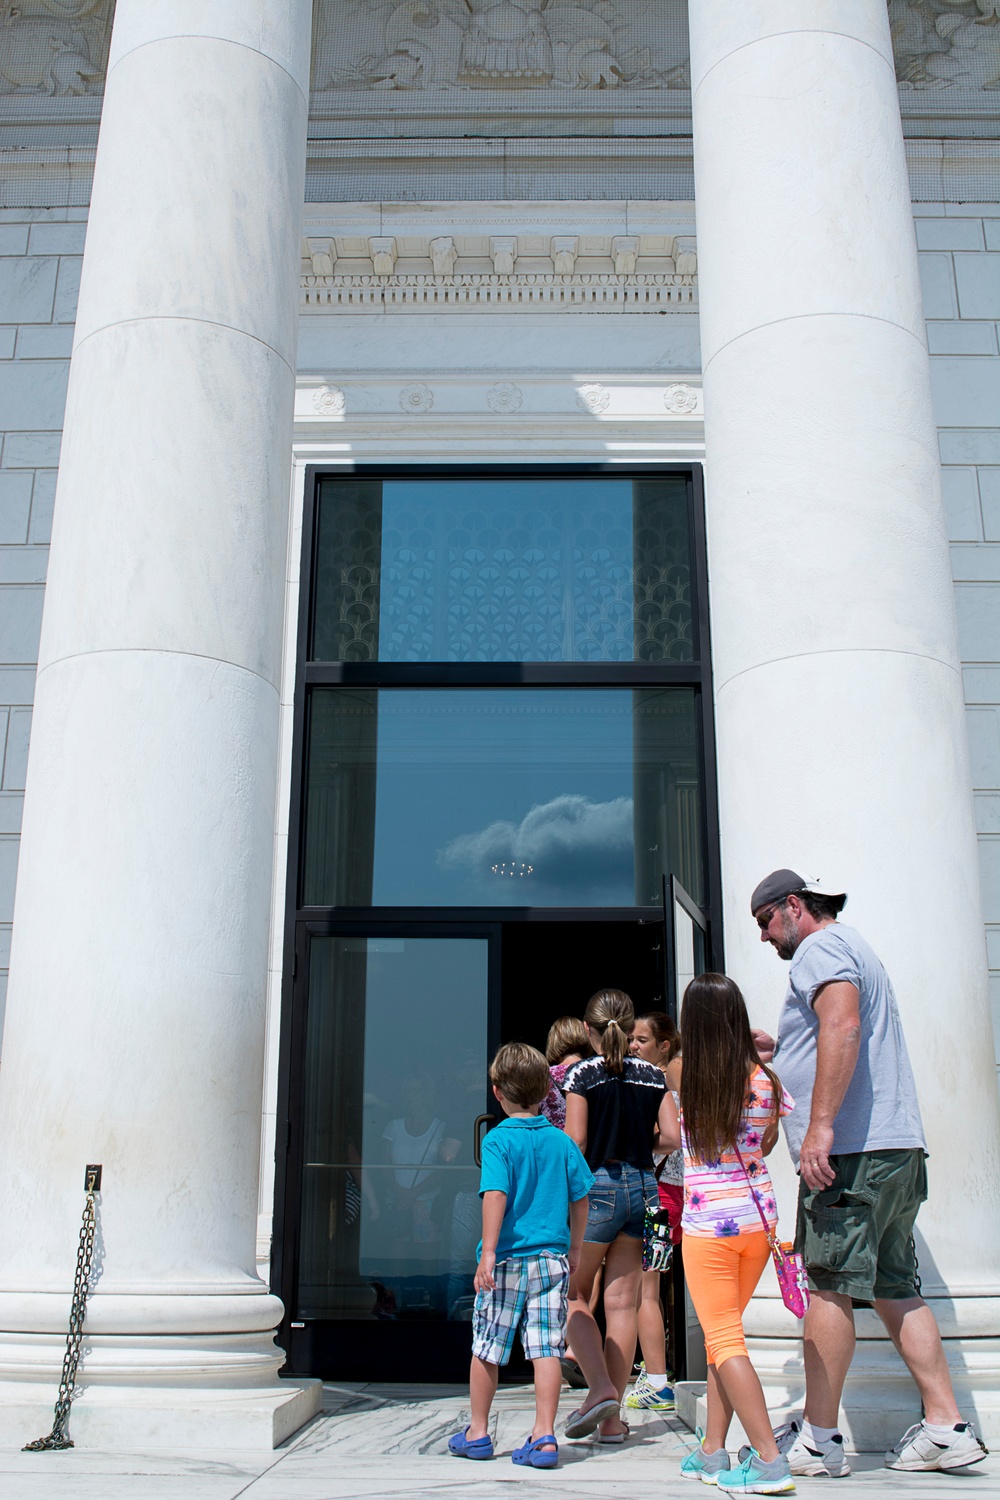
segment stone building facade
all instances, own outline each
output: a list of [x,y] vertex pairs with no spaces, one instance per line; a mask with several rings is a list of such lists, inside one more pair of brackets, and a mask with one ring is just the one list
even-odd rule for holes
[[[192,1386],[225,1398],[235,1442],[277,1440],[309,1413],[313,1388],[276,1384],[279,1304],[253,1276],[267,1278],[289,1103],[281,1056],[294,950],[288,871],[301,779],[303,525],[316,477],[358,466],[686,466],[704,472],[712,629],[720,849],[713,852],[727,960],[763,1019],[775,1017],[782,987],[745,932],[746,894],[766,867],[811,859],[856,891],[852,912],[913,998],[905,1019],[940,1161],[979,1138],[984,1150],[927,1209],[926,1280],[982,1426],[997,1431],[998,1266],[974,1266],[965,1251],[997,1207],[996,1094],[982,1083],[1000,1033],[1000,6],[984,0],[823,1],[804,25],[795,6],[698,0],[685,0],[342,0],[152,5],[112,0],[22,0],[0,23],[0,710],[5,732],[0,789],[0,969],[23,920],[0,1083],[8,1150],[20,1154],[40,1016],[58,1030],[55,991],[72,989],[80,1010],[41,1090],[41,1119],[60,1120],[89,1028],[114,1024],[125,1067],[156,1099],[176,1086],[189,1107],[176,1149],[134,1149],[115,1130],[147,1130],[140,1087],[120,1088],[119,1059],[89,1059],[87,1075],[107,1106],[81,1106],[81,1134],[126,1186],[107,1201],[108,1267],[94,1300],[93,1384],[75,1420],[95,1441],[218,1430],[220,1401],[193,1402]],[[0,1431],[38,1417],[56,1369],[78,1200],[75,1141],[33,1149],[5,1187],[7,1225],[26,1223],[38,1280],[12,1245],[0,1287]],[[910,1399],[886,1348],[868,1329],[847,1416],[860,1442],[894,1435]],[[838,788],[837,817],[776,806],[764,792],[782,746],[794,758],[823,743],[818,780]],[[768,1298],[755,1333],[775,1405],[795,1402],[791,1334]],[[38,649],[84,245],[88,260],[68,417],[64,523],[41,657]],[[238,1036],[228,1072],[192,1062],[187,1085],[148,1062],[178,1028],[200,1054]],[[165,1248],[146,1243],[163,1205],[139,1167],[181,1181],[181,1158],[200,1164]],[[43,748],[28,751],[38,663],[49,680]],[[22,808],[29,763],[28,876],[14,908]],[[103,732],[125,702],[150,741]],[[953,589],[941,588],[945,551],[935,510],[938,457]],[[885,886],[900,890],[910,914],[886,935]],[[809,81],[801,116],[779,85],[800,67]],[[777,83],[771,116],[747,103],[761,77]],[[158,881],[196,880],[190,900],[156,899]],[[220,1181],[238,1182],[223,1227],[210,1208]],[[261,1150],[245,1110],[263,1079]],[[972,771],[951,685],[960,667]],[[938,451],[926,459],[928,368]],[[945,930],[921,969],[928,914]],[[807,161],[784,136],[801,130],[818,154]],[[152,1030],[136,1020],[139,995],[160,1015]],[[94,910],[122,913],[95,939]],[[162,911],[163,934],[135,936]],[[160,785],[165,812],[141,807]],[[909,283],[919,265],[923,319]]]

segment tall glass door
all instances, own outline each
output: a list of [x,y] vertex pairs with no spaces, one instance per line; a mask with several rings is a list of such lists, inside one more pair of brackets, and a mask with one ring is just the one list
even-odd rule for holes
[[482,929],[454,937],[426,929],[421,935],[314,932],[305,935],[308,984],[297,1127],[298,1261],[292,1298],[292,1334],[322,1342],[318,1363],[334,1370],[389,1359],[397,1366],[417,1330],[443,1355],[453,1344],[466,1357],[473,1295],[472,1281],[480,1221],[477,1162],[480,1134],[490,1122],[486,1086],[491,1030],[491,937]]
[[383,465],[310,471],[306,482],[295,700],[272,1278],[288,1312],[281,1334],[291,1372],[349,1379],[456,1380],[469,1359],[473,1269],[481,1215],[477,1192],[478,1142],[497,1111],[488,1091],[487,1060],[502,1039],[543,1045],[552,1019],[580,1013],[599,986],[627,986],[643,1010],[671,1008],[697,964],[703,921],[720,913],[706,555],[699,471],[690,465]]

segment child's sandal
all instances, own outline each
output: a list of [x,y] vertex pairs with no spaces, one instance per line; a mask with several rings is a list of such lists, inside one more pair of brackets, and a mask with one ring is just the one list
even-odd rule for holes
[[523,1445],[512,1452],[512,1463],[542,1469],[556,1468],[558,1461],[558,1446],[554,1434],[548,1434],[535,1439],[528,1437]]
[[493,1441],[488,1434],[481,1438],[470,1441],[467,1436],[468,1428],[466,1429],[453,1435],[448,1441],[448,1451],[454,1456],[477,1460],[492,1459],[494,1455]]

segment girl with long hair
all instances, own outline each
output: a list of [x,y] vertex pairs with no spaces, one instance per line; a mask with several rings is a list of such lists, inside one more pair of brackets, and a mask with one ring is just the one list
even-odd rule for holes
[[[661,1271],[651,1270],[642,1272],[638,1308],[638,1338],[643,1360],[642,1371],[625,1401],[627,1408],[666,1411],[674,1410],[674,1392],[668,1381],[665,1325],[661,1297]],[[676,1105],[681,1075],[681,1036],[674,1021],[666,1012],[658,1011],[637,1018],[630,1042],[631,1055],[659,1067]],[[654,1166],[660,1205],[670,1216],[672,1243],[679,1244],[682,1204],[683,1160],[680,1150],[669,1153],[662,1150],[654,1153]]]
[[[776,1143],[780,1118],[794,1107],[773,1071],[761,1062],[754,1043],[743,996],[734,981],[719,973],[705,973],[691,981],[685,992],[680,1019],[685,1051],[681,1085],[681,1140],[684,1162],[683,1255],[687,1286],[704,1333],[708,1358],[707,1423],[702,1443],[681,1465],[685,1476],[702,1478],[733,1494],[778,1494],[795,1490],[788,1463],[776,1445],[760,1382],[748,1356],[741,1318],[768,1260],[769,1248],[757,1204],[773,1232],[778,1213],[765,1159]],[[747,1458],[732,1470],[725,1444],[734,1410],[752,1444]]]
[[[622,990],[607,989],[597,992],[588,1003],[583,1020],[597,1056],[577,1064],[566,1080],[567,1133],[579,1144],[594,1175],[580,1265],[570,1287],[569,1337],[588,1384],[587,1397],[566,1423],[566,1437],[583,1437],[600,1428],[600,1443],[622,1444],[629,1431],[619,1412],[635,1353],[645,1207],[657,1201],[652,1149],[675,1150],[680,1141],[677,1112],[660,1069],[628,1054],[635,1022],[632,1001]],[[603,1261],[606,1331],[603,1343],[590,1304],[593,1283]]]

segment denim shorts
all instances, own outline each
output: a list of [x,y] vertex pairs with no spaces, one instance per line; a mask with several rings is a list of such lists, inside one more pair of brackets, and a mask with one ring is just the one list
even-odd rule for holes
[[653,1173],[626,1163],[611,1163],[594,1170],[595,1182],[588,1195],[588,1216],[584,1239],[593,1243],[610,1244],[621,1234],[641,1240],[643,1236],[646,1204],[658,1207],[657,1183]]

